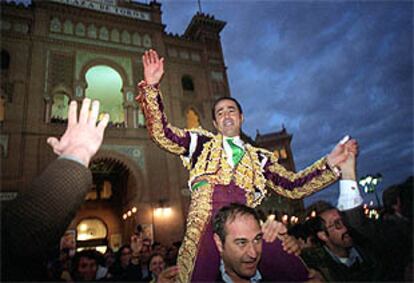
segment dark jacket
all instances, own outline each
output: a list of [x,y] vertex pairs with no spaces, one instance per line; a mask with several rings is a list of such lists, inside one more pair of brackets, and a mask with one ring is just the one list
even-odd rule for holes
[[36,178],[23,194],[18,196],[15,200],[2,204],[1,219],[2,219],[1,236],[1,281],[32,281],[45,279],[43,271],[45,266],[46,259],[44,258],[49,248],[57,246],[62,235],[74,217],[92,183],[92,173],[84,166],[71,160],[57,159],[46,168],[40,176]]
[[354,246],[362,258],[362,262],[356,261],[353,265],[349,267],[344,264],[336,262],[328,252],[324,248],[320,247],[319,248],[303,250],[301,256],[308,266],[321,272],[321,273],[328,282],[336,281],[334,282],[348,281],[355,282],[370,281],[372,282],[381,281],[383,277],[382,272],[382,267],[376,256],[368,249],[362,248],[356,245]]

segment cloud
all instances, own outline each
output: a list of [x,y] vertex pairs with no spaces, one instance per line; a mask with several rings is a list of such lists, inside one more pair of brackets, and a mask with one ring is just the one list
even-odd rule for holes
[[[358,171],[360,175],[380,172],[384,175],[383,186],[404,181],[413,171],[413,10],[410,1],[252,1],[202,1],[203,10],[228,23],[221,35],[232,95],[240,100],[243,106],[246,120],[244,130],[254,138],[257,128],[262,133],[278,131],[283,123],[293,136],[292,146],[297,169],[303,168],[330,151],[343,135],[350,134],[359,140],[360,148]],[[326,193],[330,199],[337,188],[333,187]],[[175,22],[174,18],[168,17],[167,26]],[[185,17],[191,17],[189,13],[184,12]],[[178,14],[187,9],[183,6]],[[168,1],[163,8],[168,8]]]

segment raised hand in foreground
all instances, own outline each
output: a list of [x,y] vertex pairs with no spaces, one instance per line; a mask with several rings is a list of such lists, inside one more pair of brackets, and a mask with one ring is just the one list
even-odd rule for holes
[[51,137],[47,138],[47,143],[52,147],[54,152],[59,156],[63,156],[77,160],[87,167],[92,157],[96,154],[102,143],[105,129],[109,121],[109,114],[105,114],[102,120],[97,124],[98,115],[100,106],[99,101],[93,101],[91,106],[91,101],[88,97],[83,100],[78,120],[77,115],[77,102],[73,100],[70,104],[68,114],[68,125],[65,132],[61,138]]
[[155,50],[150,49],[149,51],[145,51],[145,52],[142,57],[142,61],[144,69],[144,78],[147,84],[154,85],[159,83],[164,73],[164,58],[159,58],[159,56]]

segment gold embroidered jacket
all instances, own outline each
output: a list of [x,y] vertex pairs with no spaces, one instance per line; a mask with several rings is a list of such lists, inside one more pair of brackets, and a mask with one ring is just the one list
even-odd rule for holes
[[270,188],[276,193],[289,198],[302,198],[322,189],[337,180],[337,175],[329,168],[325,157],[319,160],[309,167],[297,173],[291,172],[279,165],[275,156],[269,151],[246,144],[244,146],[246,152],[236,167],[232,168],[226,160],[227,156],[223,148],[222,134],[215,135],[202,129],[180,129],[169,124],[166,117],[161,93],[158,88],[141,82],[139,86],[140,94],[137,98],[143,109],[146,119],[148,131],[153,140],[162,148],[181,157],[184,165],[190,172],[189,188],[203,180],[205,184],[200,189],[192,191],[189,213],[187,219],[186,231],[177,261],[180,267],[179,282],[190,282],[199,247],[199,243],[206,225],[211,217],[213,192],[215,184],[226,185],[233,181],[239,188],[244,190],[248,206],[254,207],[258,205],[266,195],[266,188]]
[[283,166],[279,165],[276,158],[270,151],[245,144],[246,153],[236,168],[232,168],[225,160],[226,156],[222,144],[222,134],[215,135],[203,129],[180,129],[169,124],[165,115],[161,92],[158,88],[147,85],[143,81],[140,85],[140,94],[139,99],[146,117],[149,133],[154,141],[162,148],[181,157],[184,165],[190,172],[189,188],[195,181],[204,180],[225,185],[233,180],[238,186],[246,191],[247,205],[256,207],[266,195],[266,187],[283,196],[294,199],[303,198],[329,185],[337,180],[337,175],[329,168],[325,157],[319,160],[307,168],[297,173],[286,170]]

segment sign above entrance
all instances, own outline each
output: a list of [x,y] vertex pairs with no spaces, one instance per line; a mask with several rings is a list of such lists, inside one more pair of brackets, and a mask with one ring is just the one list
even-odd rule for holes
[[118,7],[116,4],[116,0],[106,0],[102,1],[86,0],[50,0],[53,2],[57,2],[63,4],[74,6],[78,7],[97,11],[107,13],[133,18],[141,20],[149,21],[151,20],[150,13],[135,10],[122,7]]

